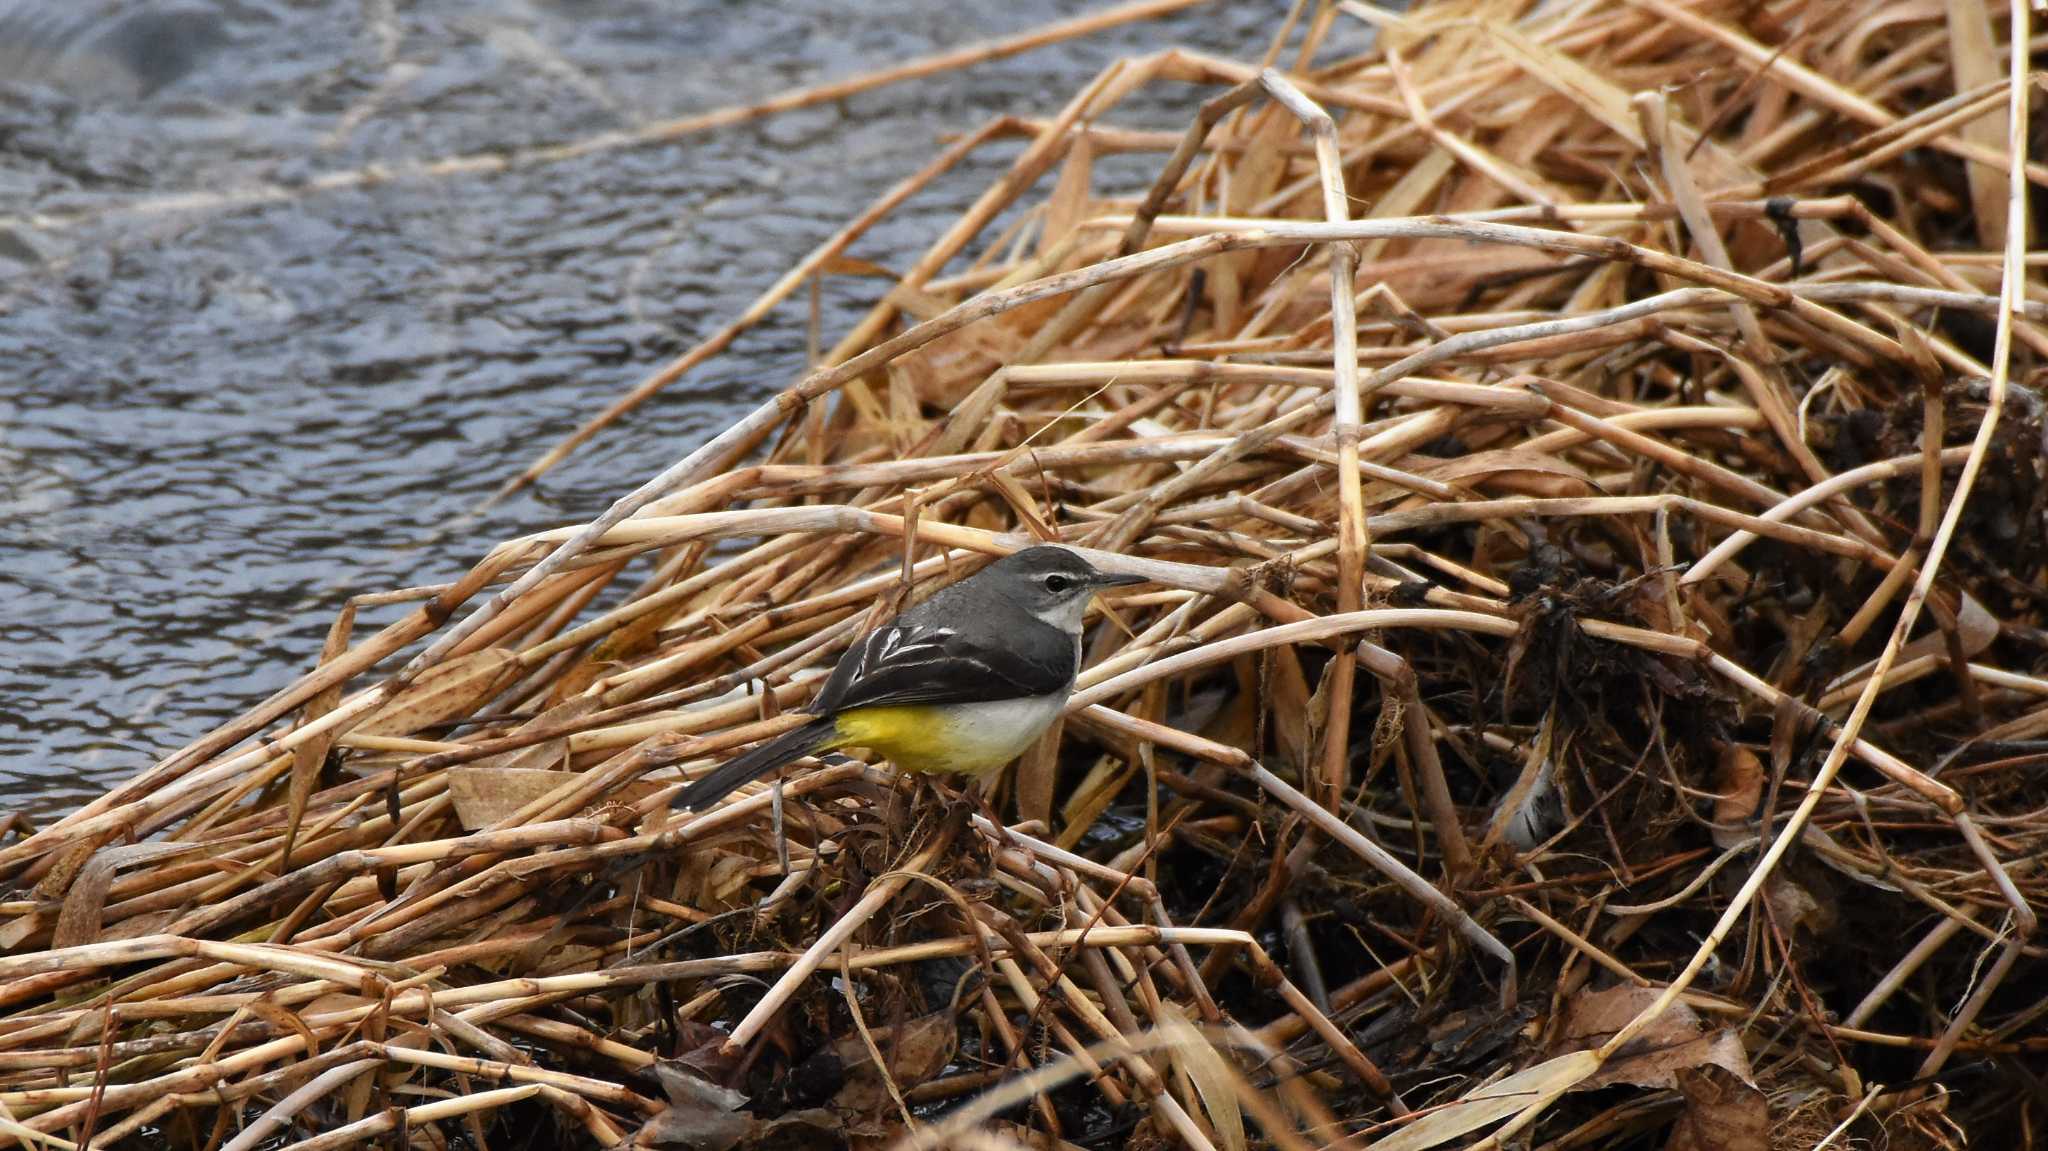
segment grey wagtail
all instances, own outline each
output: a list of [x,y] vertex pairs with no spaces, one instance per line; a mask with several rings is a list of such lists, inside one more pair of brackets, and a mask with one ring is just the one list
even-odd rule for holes
[[1016,553],[941,591],[864,636],[846,652],[806,711],[816,718],[727,762],[681,791],[676,803],[683,809],[702,810],[734,790],[798,757],[845,747],[866,747],[909,771],[977,774],[998,769],[1028,748],[1062,711],[1080,668],[1082,625],[1086,607],[1099,589],[1145,582],[1144,577],[1103,573],[1074,552],[1058,546],[1035,546]]

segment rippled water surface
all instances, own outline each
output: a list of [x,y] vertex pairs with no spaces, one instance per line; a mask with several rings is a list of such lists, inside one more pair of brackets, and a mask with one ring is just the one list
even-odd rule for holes
[[[336,607],[351,594],[452,578],[496,539],[592,514],[800,372],[809,310],[801,299],[572,458],[526,495],[468,516],[503,480],[665,359],[716,328],[852,214],[932,156],[941,137],[1000,113],[1049,114],[1108,60],[1179,43],[1255,59],[1285,4],[1216,2],[1172,17],[734,129],[497,175],[405,180],[236,208],[172,209],[166,198],[273,182],[296,186],[331,171],[574,139],[718,107],[1051,21],[1101,4],[1023,0],[985,6],[926,0],[669,3],[629,0],[488,3],[296,0],[77,4],[0,0],[0,808],[41,816],[74,805],[242,709],[311,664]],[[1017,151],[1006,144],[917,199],[852,253],[897,268],[950,222]],[[1204,92],[1170,85],[1123,120],[1178,128]],[[827,335],[870,301],[876,281],[835,280],[825,294]]]

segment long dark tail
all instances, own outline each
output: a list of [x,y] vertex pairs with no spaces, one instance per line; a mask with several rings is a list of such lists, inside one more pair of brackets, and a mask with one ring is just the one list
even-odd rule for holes
[[807,724],[780,735],[737,757],[690,784],[678,796],[676,804],[679,809],[702,811],[738,788],[790,761],[825,748],[836,734],[834,721],[829,717],[820,717]]

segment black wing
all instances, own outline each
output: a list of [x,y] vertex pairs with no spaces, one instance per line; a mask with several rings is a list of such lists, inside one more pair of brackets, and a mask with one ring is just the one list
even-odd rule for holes
[[869,633],[844,655],[809,710],[822,714],[858,707],[913,704],[985,702],[1047,695],[1067,690],[1073,679],[1077,663],[1074,641],[1057,629],[1040,625],[1033,619],[1030,626],[996,630],[1002,647],[963,641],[954,629],[938,625],[896,622]]

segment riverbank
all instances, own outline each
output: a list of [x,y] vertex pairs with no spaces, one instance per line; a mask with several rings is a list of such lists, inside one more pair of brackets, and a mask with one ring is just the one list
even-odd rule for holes
[[[843,329],[811,328],[814,369],[588,521],[504,540],[455,581],[358,597],[335,621],[319,666],[266,702],[59,822],[0,846],[16,896],[0,906],[0,1104],[46,1136],[328,1148],[388,1138],[733,1147],[803,1145],[1457,1145],[1502,1122],[1555,1146],[1812,1147],[1831,1131],[2001,1134],[2030,1103],[2035,919],[2044,535],[2035,363],[2048,335],[2005,234],[2038,171],[2007,172],[1996,121],[2024,92],[1995,43],[1872,5],[1761,9],[1642,0],[1514,21],[1462,3],[1397,16],[1347,3],[1277,23],[1264,60],[1170,52],[1113,63],[1049,118],[997,118],[936,148],[904,193],[1002,139],[1025,143],[961,217],[884,261],[850,254],[896,207],[886,194],[722,331],[592,418],[594,432],[831,277],[887,277],[890,293]],[[1061,733],[969,796],[846,759],[792,771],[701,814],[672,809],[681,783],[791,723],[824,666],[892,607],[1019,545],[1054,538],[1156,582],[1106,602]],[[1198,110],[1184,133],[1122,126],[1125,103],[1169,97]],[[1364,20],[1378,37],[1363,56],[1332,48]]]

